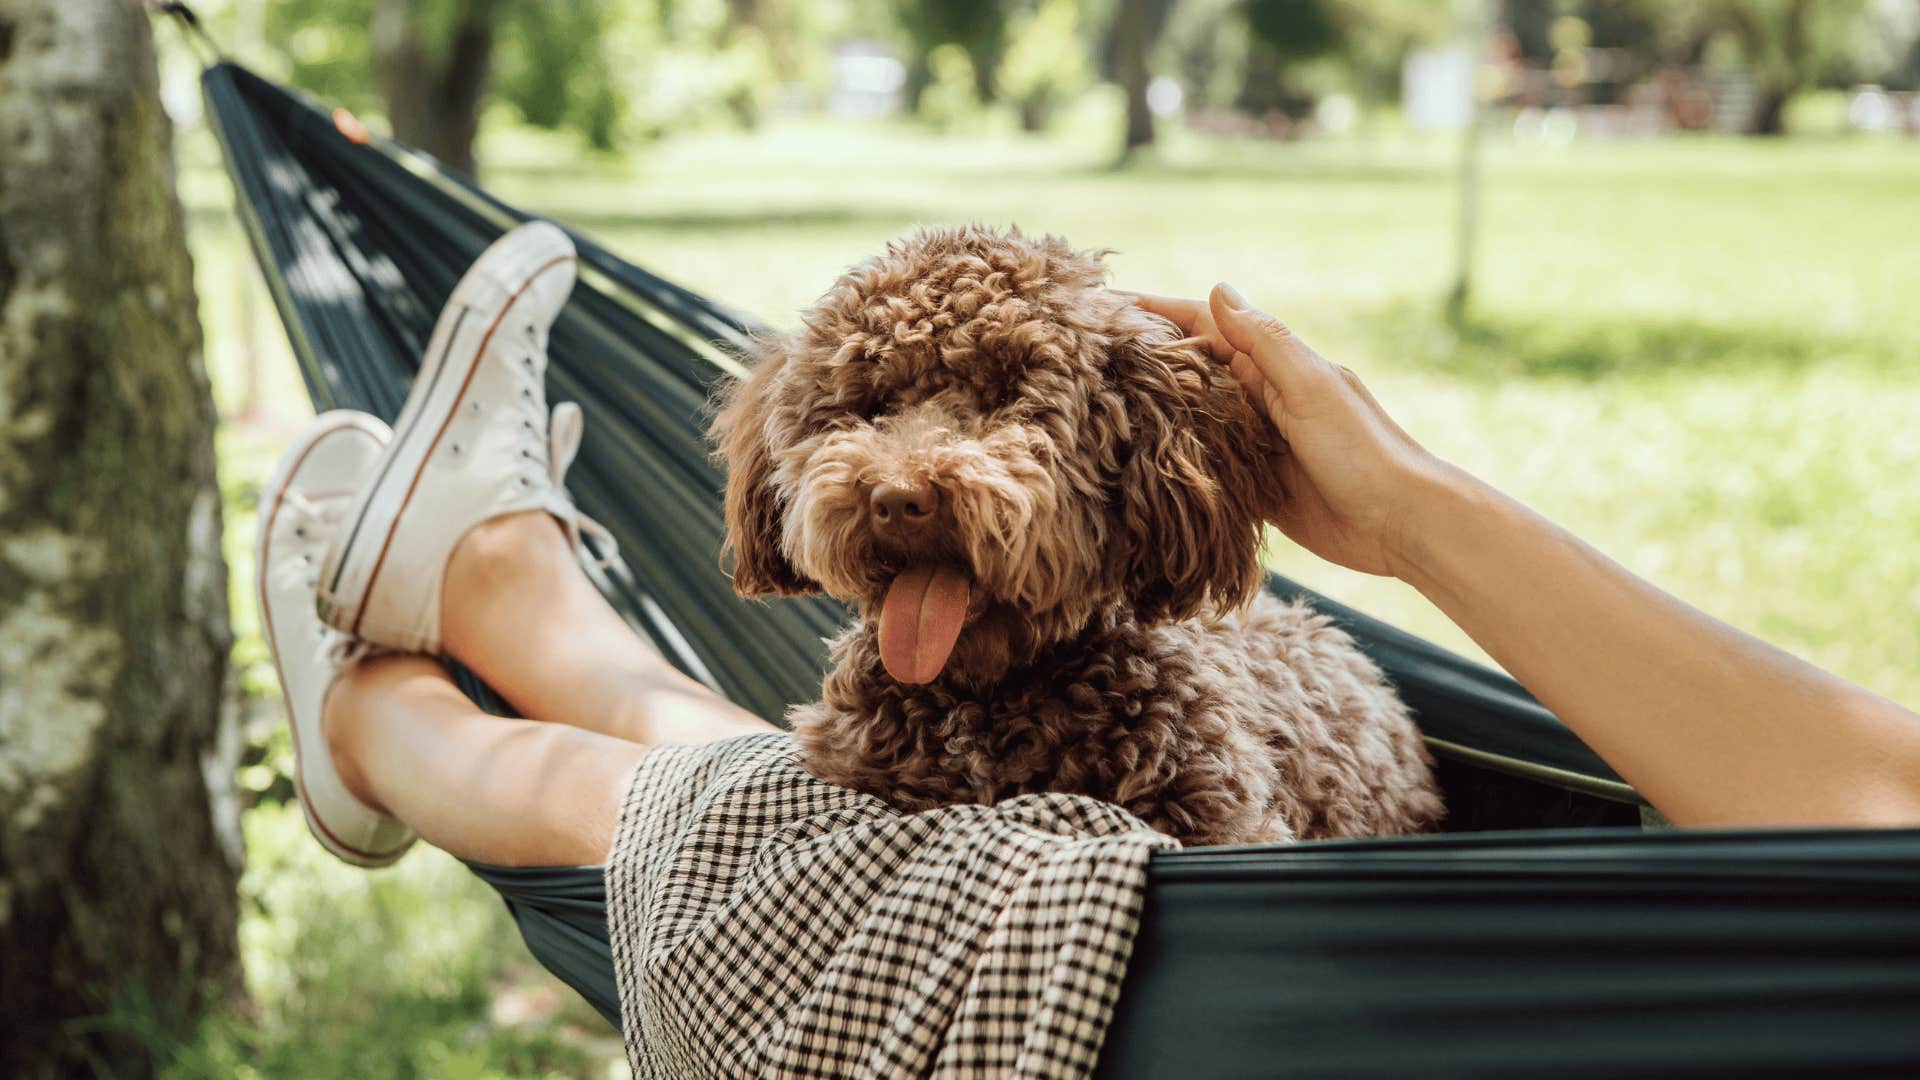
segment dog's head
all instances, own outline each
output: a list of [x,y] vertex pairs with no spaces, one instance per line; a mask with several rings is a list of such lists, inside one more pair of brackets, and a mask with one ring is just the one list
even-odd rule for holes
[[1165,321],[1104,290],[1100,254],[1072,250],[1062,239],[975,227],[921,231],[849,271],[806,315],[800,332],[758,340],[750,374],[726,390],[713,430],[727,468],[726,516],[736,589],[747,596],[827,591],[877,619],[882,663],[902,682],[991,680],[1086,626],[1095,613],[1124,600],[1144,620],[1181,617],[1244,603],[1263,581],[1257,554],[1261,527],[1282,500],[1269,425],[1255,415],[1231,376]]

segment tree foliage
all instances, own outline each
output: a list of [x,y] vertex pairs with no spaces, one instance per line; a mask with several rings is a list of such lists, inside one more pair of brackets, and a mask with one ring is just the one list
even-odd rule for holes
[[910,45],[908,89],[911,99],[931,82],[930,58],[941,45],[954,45],[963,50],[972,66],[977,94],[982,102],[993,100],[995,89],[993,77],[1006,42],[1009,12],[1007,0],[901,0],[895,16]]
[[1824,80],[1850,76],[1849,67],[1868,8],[1864,0],[1677,0],[1662,8],[1669,36],[1704,50],[1709,44],[1731,45],[1737,52],[1737,61],[1752,78],[1759,98],[1749,128],[1752,133],[1772,135],[1784,133],[1784,109],[1794,95]]
[[457,172],[472,175],[476,172],[473,145],[478,130],[480,106],[487,92],[492,68],[496,28],[509,0],[377,0],[371,31],[375,69],[396,137],[429,152]]
[[[1377,102],[1393,98],[1407,51],[1454,35],[1455,5],[1435,0],[550,0],[200,0],[203,13],[227,34],[252,11],[262,30],[237,41],[241,58],[330,100],[399,117],[405,108],[373,78],[375,52],[368,33],[380,8],[408,11],[423,71],[443,65],[478,12],[491,15],[488,94],[537,126],[578,131],[595,148],[616,149],[678,129],[714,123],[755,124],[777,99],[824,97],[833,46],[855,38],[897,47],[907,66],[906,103],[943,128],[960,125],[997,102],[1010,103],[1030,131],[1099,77],[1120,84],[1129,102],[1128,138],[1150,138],[1144,86],[1155,74],[1179,74],[1191,101],[1207,108],[1299,115],[1333,91]],[[1614,78],[1645,78],[1665,63],[1706,64],[1750,77],[1757,101],[1755,127],[1776,130],[1786,101],[1806,87],[1866,79],[1920,80],[1920,41],[1887,32],[1888,23],[1915,22],[1915,0],[1484,0],[1536,56],[1553,52],[1546,38],[1555,20],[1576,17],[1591,29],[1592,45],[1627,59]]]
[[1389,100],[1398,90],[1401,63],[1410,49],[1445,38],[1453,28],[1448,5],[1419,0],[1186,0],[1179,6],[1167,35],[1172,59],[1200,103],[1254,113],[1279,112],[1297,116],[1328,92],[1348,92],[1368,100]]
[[[1900,50],[1886,48],[1885,16],[1904,3],[1900,0],[1876,4],[1867,0],[1591,0],[1571,5],[1551,0],[1506,0],[1502,12],[1529,54],[1539,55],[1553,21],[1572,14],[1591,27],[1592,45],[1617,51],[1632,60],[1632,76],[1643,77],[1660,65],[1698,66],[1750,80],[1755,98],[1747,129],[1754,134],[1783,133],[1785,108],[1794,96],[1817,85],[1842,85],[1875,78],[1901,61]],[[1904,0],[1909,22],[1916,13],[1912,0]]]
[[1017,105],[1024,131],[1043,130],[1051,113],[1059,104],[1085,89],[1092,77],[1082,30],[1083,14],[1081,0],[1040,0],[1016,16],[1009,34],[1010,42],[995,76],[999,96]]

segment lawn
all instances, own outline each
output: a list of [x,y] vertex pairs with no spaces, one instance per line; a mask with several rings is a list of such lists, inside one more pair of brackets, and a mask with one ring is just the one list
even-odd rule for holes
[[[1228,144],[1177,134],[1157,162],[1115,171],[1092,123],[1047,140],[999,134],[940,138],[907,127],[788,123],[753,134],[684,135],[621,160],[585,156],[569,140],[500,127],[481,146],[489,184],[506,199],[590,231],[636,262],[776,324],[786,324],[848,264],[916,223],[980,220],[1062,233],[1081,245],[1111,248],[1116,284],[1197,294],[1224,277],[1365,377],[1410,432],[1704,609],[1894,698],[1920,704],[1920,382],[1912,373],[1920,354],[1920,143],[1846,139],[1761,142],[1709,139],[1524,148],[1495,139],[1487,148],[1476,298],[1463,320],[1442,319],[1438,302],[1451,277],[1454,193],[1451,145],[1385,134],[1311,144]],[[373,879],[302,858],[302,875],[384,919],[346,953],[263,900],[274,887],[253,871],[248,956],[269,1015],[248,1031],[308,1022],[288,1001],[347,991],[337,972],[315,982],[310,967],[399,947],[429,923],[449,950],[486,949],[499,958],[444,978],[369,984],[361,1009],[398,994],[431,1020],[418,1070],[452,1059],[493,1071],[601,1069],[605,1051],[564,1011],[537,1029],[504,1028],[483,1019],[514,948],[493,900],[442,858],[420,853]],[[230,216],[231,196],[203,131],[182,143],[183,175],[217,397],[233,419],[221,436],[240,658],[258,701],[253,733],[267,748],[244,779],[271,802],[283,763],[246,589],[251,491],[304,406],[285,348]],[[1419,597],[1396,584],[1330,569],[1276,539],[1273,565],[1356,605],[1456,647],[1472,647]],[[251,814],[257,854],[301,842],[296,817],[271,804]],[[249,395],[248,348],[263,357]]]

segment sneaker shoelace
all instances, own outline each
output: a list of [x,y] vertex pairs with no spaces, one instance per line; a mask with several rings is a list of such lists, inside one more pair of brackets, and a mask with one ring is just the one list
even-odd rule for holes
[[[550,485],[550,511],[563,523],[580,564],[593,582],[605,592],[612,591],[612,576],[631,576],[619,554],[617,541],[608,529],[578,509],[565,488],[565,477],[579,451],[584,433],[584,416],[577,403],[563,401],[546,414],[543,374],[536,359],[546,345],[534,326],[528,325],[529,351],[512,365],[516,384],[513,407],[517,426],[519,463],[522,471],[515,479],[522,489],[531,490],[544,483]],[[543,425],[548,435],[544,441],[539,437]]]
[[310,591],[316,589],[320,558],[326,542],[343,518],[352,493],[332,493],[321,495],[309,495],[289,490],[281,493],[277,513],[287,515],[294,550],[287,551],[269,570],[271,583],[278,589],[304,588]]
[[[325,543],[342,521],[353,494],[349,492],[310,496],[296,491],[283,491],[280,497],[280,512],[288,514],[295,550],[289,552],[267,570],[275,589],[296,590],[309,593],[316,591],[320,557]],[[321,624],[315,659],[338,672],[368,657],[389,651]],[[319,624],[318,616],[308,612],[315,622]]]

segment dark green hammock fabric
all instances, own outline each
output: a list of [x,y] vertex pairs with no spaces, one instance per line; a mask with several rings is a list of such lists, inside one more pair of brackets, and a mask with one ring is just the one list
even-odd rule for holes
[[[1155,856],[1139,942],[1101,1067],[1110,1076],[1642,1073],[1729,1069],[1746,1075],[1802,1073],[1820,1062],[1920,1075],[1920,832],[1641,832],[1639,799],[1603,762],[1510,679],[1276,577],[1270,587],[1334,614],[1394,679],[1439,758],[1452,834],[1417,839],[1191,851]],[[579,233],[581,283],[552,331],[551,397],[582,404],[590,433],[568,483],[580,506],[614,531],[634,573],[610,599],[681,668],[769,719],[817,693],[827,636],[844,612],[823,598],[753,603],[735,598],[718,563],[722,479],[703,441],[705,398],[753,323],[743,316],[626,262]],[[527,217],[392,141],[351,142],[314,104],[229,63],[209,68],[203,84],[248,230],[315,404],[395,415],[439,307],[464,269],[497,235]],[[618,1023],[598,869],[475,870],[505,897],[535,955]]]
[[[1801,1077],[1836,1070],[1920,1076],[1920,880],[1913,834],[1860,832],[1666,833],[1545,831],[1167,853],[1155,857],[1134,957],[1103,1049],[1101,1077],[1558,1076],[1740,1075]],[[618,1009],[600,868],[475,868],[501,892],[542,960],[617,1024]]]

